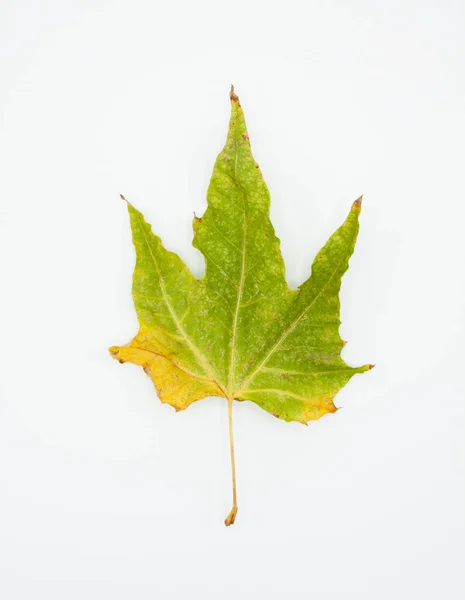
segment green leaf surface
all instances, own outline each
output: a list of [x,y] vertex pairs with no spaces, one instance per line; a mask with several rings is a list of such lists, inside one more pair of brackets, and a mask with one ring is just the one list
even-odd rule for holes
[[195,279],[179,256],[167,250],[138,210],[128,203],[136,260],[132,292],[140,327],[139,332],[129,344],[109,349],[117,360],[141,365],[153,380],[161,400],[180,410],[197,400],[213,395],[227,398],[230,406],[234,400],[250,400],[278,418],[305,423],[335,411],[334,397],[353,375],[371,369],[372,365],[349,367],[340,356],[344,343],[339,334],[340,318],[339,292],[342,278],[354,249],[359,227],[361,198],[354,202],[346,219],[316,256],[309,278],[296,290],[290,290],[285,278],[285,268],[278,239],[269,217],[270,195],[260,170],[252,155],[243,112],[239,100],[231,89],[231,115],[226,144],[216,160],[207,194],[208,206],[202,218],[194,217],[194,246],[205,256],[206,272],[202,280]]

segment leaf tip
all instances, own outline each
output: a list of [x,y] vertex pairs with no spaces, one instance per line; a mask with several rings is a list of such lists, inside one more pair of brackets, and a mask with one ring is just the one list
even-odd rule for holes
[[235,94],[234,90],[234,86],[232,83],[229,95],[230,97],[231,102],[237,103],[238,106],[240,106],[240,104],[238,96]]
[[361,209],[363,196],[362,194],[359,198],[354,201],[352,205],[352,209]]
[[131,205],[129,201],[127,200],[123,194],[120,194],[120,199],[126,202],[127,206],[130,207],[131,207]]
[[119,355],[120,347],[116,346],[113,346],[109,348],[109,352],[112,357],[122,364],[125,362],[125,361],[120,358]]
[[373,369],[376,365],[374,364],[368,364],[367,367],[367,371],[369,371]]

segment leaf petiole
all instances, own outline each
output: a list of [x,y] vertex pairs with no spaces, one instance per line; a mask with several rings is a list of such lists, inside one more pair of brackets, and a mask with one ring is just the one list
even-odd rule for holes
[[234,523],[238,509],[237,502],[236,482],[235,459],[234,446],[233,429],[232,412],[233,398],[228,396],[228,416],[229,428],[230,450],[231,461],[232,477],[233,505],[231,510],[225,520],[225,525],[228,526],[234,524]]

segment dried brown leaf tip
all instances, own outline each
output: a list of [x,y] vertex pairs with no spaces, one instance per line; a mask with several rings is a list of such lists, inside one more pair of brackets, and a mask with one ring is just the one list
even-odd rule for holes
[[230,94],[230,100],[240,106],[240,104],[238,96],[235,94],[234,90],[234,86],[235,85],[231,84]]

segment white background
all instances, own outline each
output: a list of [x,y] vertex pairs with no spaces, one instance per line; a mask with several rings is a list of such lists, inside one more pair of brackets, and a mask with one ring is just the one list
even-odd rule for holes
[[[290,599],[341,600],[463,599],[465,592],[465,388],[464,384],[465,214],[465,7],[460,0],[328,1],[138,2],[2,0],[0,11],[0,251],[1,255],[0,368],[0,596],[6,600]],[[142,369],[110,360],[107,346],[128,342],[138,327],[129,291],[134,257],[125,205],[118,199],[121,192],[145,213],[168,248],[178,252],[198,276],[203,272],[203,258],[190,244],[192,213],[203,214],[210,171],[227,134],[229,84],[233,82],[245,108],[253,150],[271,190],[273,221],[280,239],[292,287],[307,277],[313,256],[345,217],[354,199],[365,193],[359,241],[342,289],[342,336],[349,341],[343,355],[348,364],[377,363],[374,371],[354,378],[335,399],[344,409],[306,427],[279,421],[249,402],[234,406],[240,513],[233,528],[222,524],[231,504],[226,402],[209,398],[180,413],[160,403]]]

